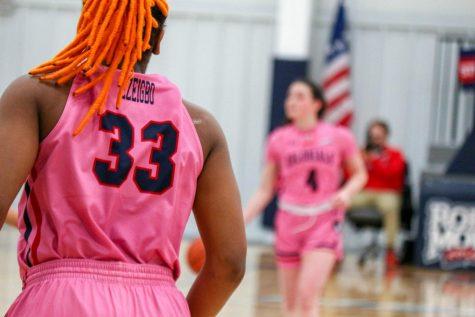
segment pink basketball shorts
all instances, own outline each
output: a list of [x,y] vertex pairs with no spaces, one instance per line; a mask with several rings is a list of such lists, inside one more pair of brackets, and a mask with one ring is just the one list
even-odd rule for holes
[[322,250],[333,252],[340,261],[343,257],[343,240],[341,230],[342,219],[343,219],[342,213],[333,211],[327,212],[313,216],[303,216],[280,210],[277,215],[276,224],[276,236],[275,249],[278,265],[282,267],[290,267],[299,266],[302,254],[309,251]]
[[86,260],[57,260],[35,266],[28,271],[24,289],[6,314],[7,317],[32,317],[111,316],[154,316],[175,317],[190,316],[188,305],[182,293],[176,288],[172,273],[168,268],[152,265],[146,265]]

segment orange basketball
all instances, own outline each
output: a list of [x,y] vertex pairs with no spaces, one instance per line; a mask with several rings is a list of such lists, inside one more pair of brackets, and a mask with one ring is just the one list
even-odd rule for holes
[[199,238],[192,242],[188,248],[187,253],[187,261],[190,268],[193,272],[198,273],[199,273],[203,266],[205,262],[205,251],[204,246],[202,240]]

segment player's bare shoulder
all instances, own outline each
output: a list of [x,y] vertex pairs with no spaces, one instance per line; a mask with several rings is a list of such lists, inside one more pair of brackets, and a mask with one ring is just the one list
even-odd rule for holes
[[201,107],[194,104],[190,102],[183,100],[183,104],[184,104],[193,121],[196,130],[200,139],[203,150],[205,160],[209,155],[213,149],[220,145],[225,145],[226,143],[224,135],[221,128],[219,124],[212,114],[206,110]]
[[36,116],[37,112],[36,94],[37,88],[37,82],[28,76],[21,76],[10,83],[4,92],[0,92],[0,107],[3,114],[23,113],[25,115],[29,115]]
[[[27,100],[34,99],[35,97],[36,83],[34,79],[29,76],[25,75],[18,78],[11,82],[1,96],[5,99],[5,98],[12,99],[10,98],[17,99],[22,99],[22,101]],[[23,105],[18,105],[21,106]]]
[[56,124],[59,118],[62,113],[67,100],[72,83],[62,86],[58,86],[51,82],[40,81],[39,78],[28,75],[25,75],[18,78],[11,83],[5,91],[2,97],[2,107],[12,107],[12,110],[30,114],[38,118],[41,141],[52,129]]
[[[14,98],[21,99],[22,102],[16,106],[34,106],[39,108],[43,105],[51,106],[52,102],[50,101],[56,101],[59,99],[67,99],[70,87],[70,85],[58,86],[53,83],[41,81],[36,77],[28,75],[23,75],[12,82],[5,91],[5,95],[8,95]],[[62,96],[64,98],[58,98]]]

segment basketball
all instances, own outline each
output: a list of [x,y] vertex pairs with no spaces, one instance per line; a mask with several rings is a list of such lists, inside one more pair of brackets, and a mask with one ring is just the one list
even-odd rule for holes
[[193,240],[189,247],[188,246],[187,255],[187,262],[191,270],[195,273],[199,273],[203,266],[205,262],[205,251],[204,246],[202,241],[200,238]]

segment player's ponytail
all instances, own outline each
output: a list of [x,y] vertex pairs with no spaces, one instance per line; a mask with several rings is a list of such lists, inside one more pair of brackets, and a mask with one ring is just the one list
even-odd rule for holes
[[[83,0],[83,8],[77,28],[77,34],[74,40],[68,45],[51,60],[30,71],[31,75],[39,76],[40,80],[47,81],[54,81],[60,85],[66,84],[80,73],[92,80],[73,92],[75,96],[84,93],[99,83],[103,83],[103,89],[75,130],[73,135],[77,135],[82,131],[94,114],[102,114],[105,110],[105,104],[117,69],[122,68],[118,83],[117,107],[120,107],[121,97],[133,74],[134,67],[138,61],[142,60],[143,53],[151,48],[152,34],[162,27],[169,10],[167,0]],[[102,64],[109,67],[105,72],[94,77]],[[159,14],[153,14],[158,8]]]

